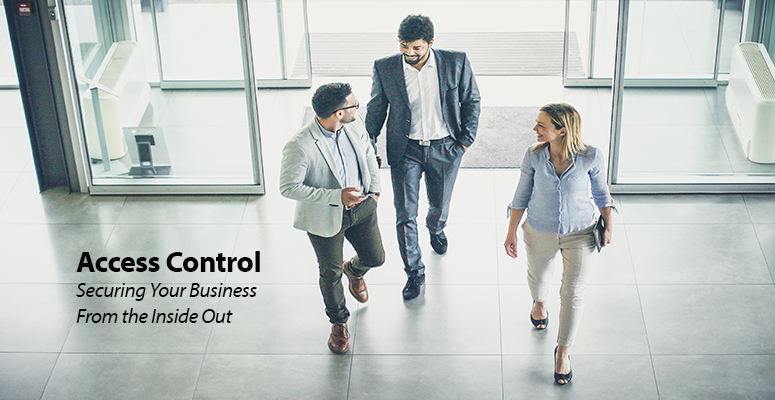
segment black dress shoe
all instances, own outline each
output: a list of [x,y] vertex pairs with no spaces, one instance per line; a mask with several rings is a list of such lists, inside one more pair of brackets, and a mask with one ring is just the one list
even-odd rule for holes
[[433,234],[430,235],[431,239],[431,245],[435,252],[439,254],[446,254],[448,247],[448,241],[446,236],[443,231],[437,235]]
[[407,281],[406,285],[404,287],[402,292],[404,300],[411,300],[419,296],[423,284],[425,280],[425,274],[417,276],[410,276]]

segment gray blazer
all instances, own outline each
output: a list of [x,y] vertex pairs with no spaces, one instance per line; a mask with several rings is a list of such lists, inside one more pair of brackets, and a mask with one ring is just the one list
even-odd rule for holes
[[[367,106],[366,127],[371,138],[376,142],[387,116],[387,156],[389,165],[400,161],[404,154],[411,125],[411,112],[406,88],[401,53],[376,60],[373,69],[373,80],[370,100]],[[469,62],[465,53],[454,51],[432,49],[435,55],[438,68],[441,105],[443,116],[451,135],[460,145],[469,146],[473,143],[476,135],[480,110],[480,94]]]
[[[323,237],[332,237],[340,231],[342,224],[343,207],[341,193],[343,188],[332,153],[320,128],[314,118],[290,139],[284,147],[280,178],[280,191],[283,196],[297,201],[293,227]],[[353,146],[357,155],[363,185],[367,193],[380,193],[379,171],[374,151],[365,128],[363,119],[358,115],[355,121],[345,126],[345,131]]]

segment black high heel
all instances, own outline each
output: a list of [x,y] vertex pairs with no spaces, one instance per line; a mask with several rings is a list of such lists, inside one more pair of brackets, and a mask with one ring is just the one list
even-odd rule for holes
[[[548,326],[548,319],[549,321],[548,315],[548,311],[547,313],[547,317],[543,319],[538,320],[533,318],[532,315],[532,309],[531,307],[530,320],[532,324],[533,324],[535,328],[539,330],[543,330],[547,328]],[[543,324],[543,327],[538,327]],[[533,306],[535,303],[535,301],[533,301]]]
[[[557,384],[562,385],[566,384],[571,382],[573,375],[572,368],[571,371],[567,374],[560,374],[556,372],[556,367],[557,363],[556,362],[556,358],[558,347],[556,347],[554,351],[554,367],[555,365],[554,372],[554,379]],[[565,383],[561,383],[560,380],[565,381]],[[569,362],[570,360],[570,356],[568,356]]]

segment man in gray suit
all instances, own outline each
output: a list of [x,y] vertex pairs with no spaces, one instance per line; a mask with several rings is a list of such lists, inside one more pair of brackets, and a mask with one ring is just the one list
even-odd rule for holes
[[[376,210],[380,189],[379,171],[374,151],[362,119],[356,113],[359,105],[348,83],[329,83],[318,88],[311,100],[316,117],[288,141],[283,150],[280,183],[280,191],[283,196],[297,201],[293,227],[307,232],[317,257],[319,269],[319,284],[328,317],[333,327],[327,344],[334,353],[345,353],[349,347],[347,322],[350,314],[346,306],[341,278],[343,273],[348,276],[350,293],[361,303],[368,301],[368,291],[363,277],[371,268],[383,265],[385,256],[378,224]],[[349,240],[357,255],[343,263],[343,239]]]
[[396,227],[400,251],[408,278],[402,294],[406,301],[418,297],[426,277],[418,240],[417,222],[420,179],[424,173],[429,204],[426,222],[434,251],[442,255],[447,251],[448,243],[444,230],[448,217],[453,188],[463,154],[474,141],[477,129],[480,110],[480,95],[470,64],[465,53],[432,49],[434,34],[433,24],[427,16],[411,15],[402,20],[399,30],[400,53],[374,62],[371,98],[367,107],[366,127],[371,138],[376,141],[387,118],[387,158],[390,165],[396,213]]

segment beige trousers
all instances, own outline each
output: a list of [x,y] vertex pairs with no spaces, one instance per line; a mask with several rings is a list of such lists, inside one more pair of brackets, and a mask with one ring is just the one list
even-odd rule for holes
[[588,270],[588,260],[595,246],[595,241],[593,233],[594,224],[583,230],[560,235],[556,233],[548,233],[535,231],[527,221],[522,226],[524,242],[526,246],[528,271],[528,283],[533,300],[540,302],[545,302],[547,298],[550,280],[553,276],[554,268],[553,259],[559,251],[562,256],[563,270],[560,298],[561,302],[557,343],[562,346],[572,346],[583,312],[584,300]]

